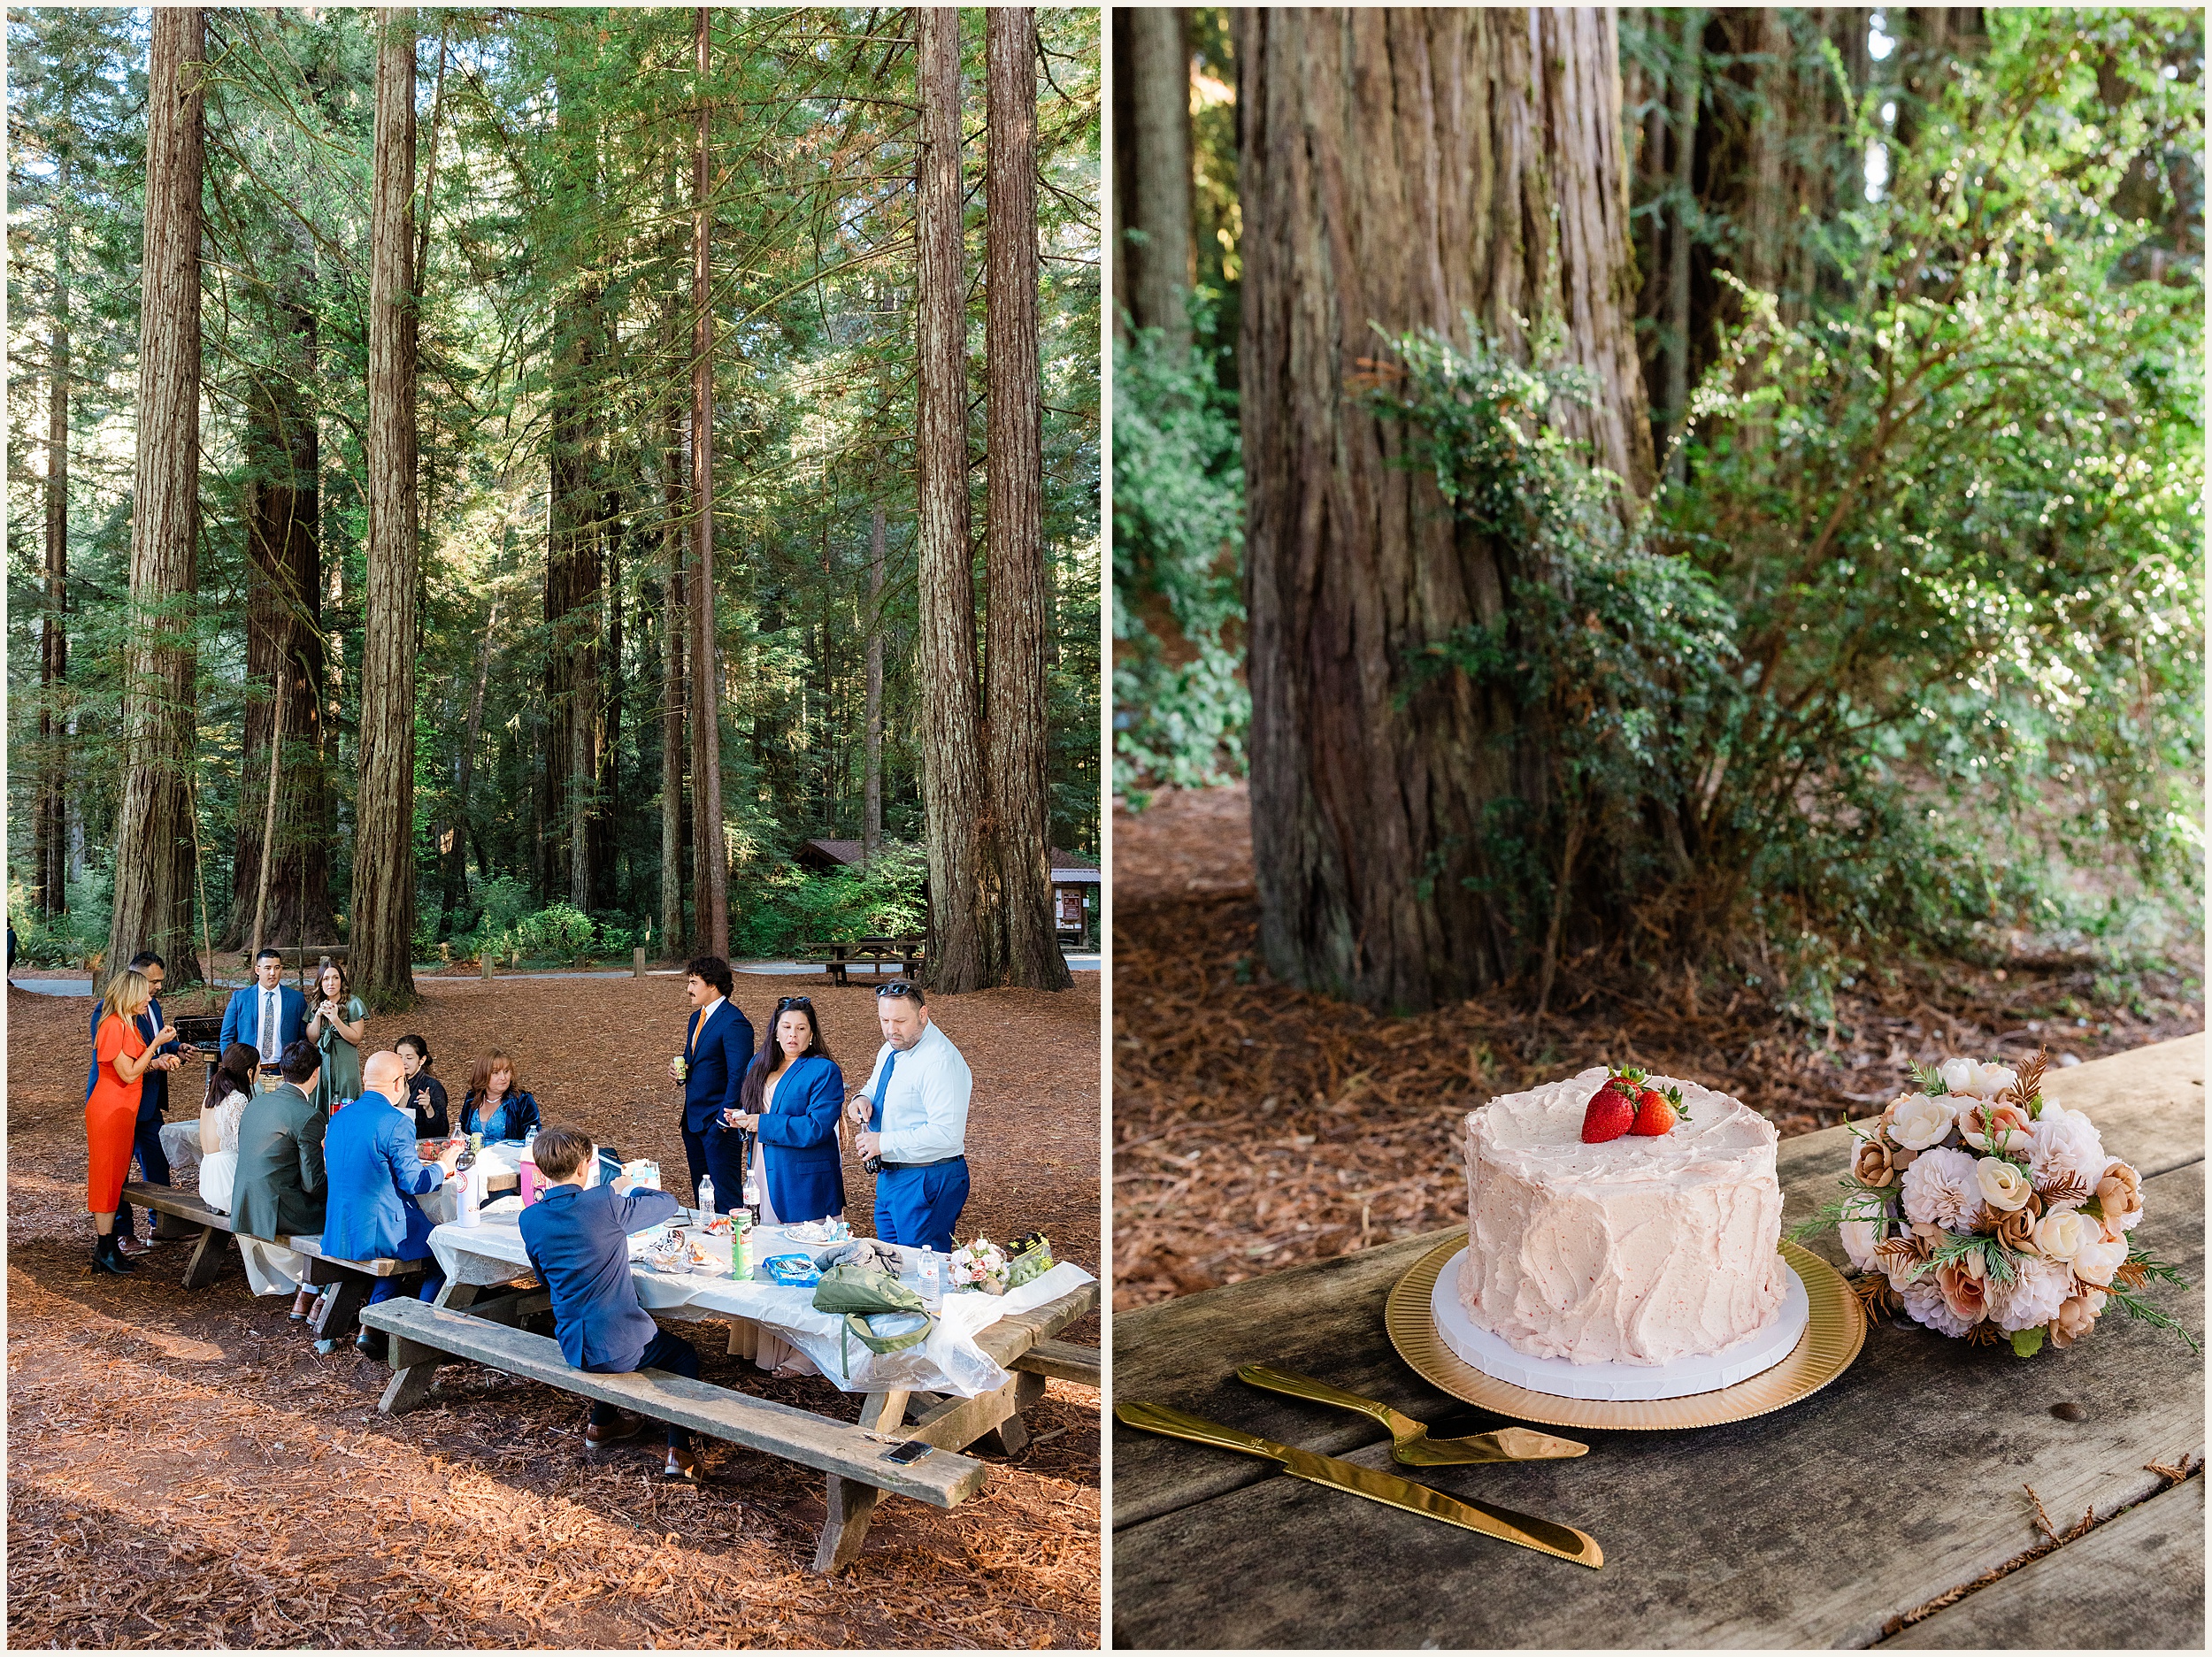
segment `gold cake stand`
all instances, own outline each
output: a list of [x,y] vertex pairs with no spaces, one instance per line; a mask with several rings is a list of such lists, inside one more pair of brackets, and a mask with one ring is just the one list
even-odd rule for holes
[[1390,1292],[1386,1308],[1386,1332],[1402,1358],[1426,1380],[1451,1396],[1505,1416],[1547,1425],[1608,1430],[1678,1430],[1721,1424],[1779,1410],[1815,1392],[1846,1370],[1863,1347],[1866,1331],[1864,1313],[1855,1294],[1832,1265],[1795,1243],[1782,1242],[1779,1251],[1808,1291],[1809,1326],[1787,1357],[1758,1376],[1713,1392],[1655,1400],[1571,1400],[1495,1379],[1461,1359],[1445,1342],[1435,1325],[1431,1297],[1440,1271],[1466,1245],[1463,1234],[1441,1243],[1416,1263]]

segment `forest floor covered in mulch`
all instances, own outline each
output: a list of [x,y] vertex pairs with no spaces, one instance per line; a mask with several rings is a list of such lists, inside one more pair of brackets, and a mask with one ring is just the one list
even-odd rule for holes
[[2017,961],[2004,967],[1912,961],[1837,994],[1835,1026],[1812,1030],[1750,992],[1721,980],[1599,974],[1589,959],[1563,961],[1553,1013],[1534,1018],[1525,993],[1496,993],[1417,1016],[1394,1017],[1276,985],[1260,958],[1246,789],[1164,794],[1145,813],[1114,815],[1113,1182],[1116,1306],[1123,1310],[1463,1222],[1466,1201],[1459,1132],[1465,1112],[1487,1100],[1602,1063],[1634,1065],[1726,1091],[1764,1114],[1786,1138],[1872,1113],[1909,1084],[1906,1063],[1962,1054],[2022,1060],[2044,1046],[2058,1065],[2170,1039],[2203,1028],[2202,981],[2181,970],[2115,976],[2088,959]]
[[[20,1646],[1081,1647],[1099,1641],[1101,1495],[1099,1396],[1056,1379],[1030,1417],[1033,1442],[1017,1457],[993,1457],[987,1492],[949,1513],[895,1499],[881,1506],[857,1563],[832,1578],[810,1568],[825,1508],[823,1476],[760,1454],[708,1441],[703,1489],[662,1484],[657,1433],[595,1461],[580,1447],[586,1406],[572,1395],[468,1364],[445,1366],[430,1404],[397,1418],[375,1410],[388,1370],[344,1346],[326,1358],[286,1316],[289,1300],[251,1297],[236,1261],[204,1292],[180,1288],[188,1244],[158,1246],[127,1279],[92,1274],[82,1180],[86,1001],[8,993],[9,1644]],[[1002,1239],[1042,1227],[1061,1256],[1099,1273],[1099,978],[1084,973],[1067,995],[999,990],[932,1002],[976,1075],[967,1145],[975,1184],[960,1229]],[[688,1011],[680,978],[431,982],[417,1014],[371,1022],[372,1048],[413,1030],[426,1037],[457,1104],[473,1053],[495,1043],[513,1053],[549,1124],[580,1124],[627,1155],[656,1156],[672,1189],[681,1183],[680,1093],[665,1075]],[[869,988],[741,973],[736,1000],[760,1029],[777,996],[810,993],[850,1086],[863,1081],[879,1043]],[[678,1326],[700,1346],[705,1379],[852,1421],[859,1403],[819,1378],[777,1379],[721,1351],[709,1327]],[[872,1231],[872,1180],[848,1162],[849,1217]],[[196,1109],[199,1070],[187,1068],[171,1120]],[[1063,1338],[1096,1345],[1095,1316]]]

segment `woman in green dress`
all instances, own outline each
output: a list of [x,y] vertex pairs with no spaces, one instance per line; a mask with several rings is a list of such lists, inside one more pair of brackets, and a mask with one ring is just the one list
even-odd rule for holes
[[324,1059],[315,1103],[327,1113],[358,1097],[362,1090],[362,1047],[365,1032],[365,1005],[350,993],[342,967],[334,962],[324,966],[319,981],[319,1001],[305,1029],[305,1036],[318,1045]]

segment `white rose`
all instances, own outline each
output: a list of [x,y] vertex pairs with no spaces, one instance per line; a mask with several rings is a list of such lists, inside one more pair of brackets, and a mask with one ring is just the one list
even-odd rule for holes
[[1960,1231],[1967,1229],[1981,1205],[1977,1185],[1975,1160],[1969,1153],[1951,1148],[1935,1148],[1922,1153],[1905,1171],[1899,1183],[1904,1215],[1909,1221]]
[[1839,1227],[1839,1236],[1854,1269],[1863,1272],[1872,1268],[1875,1261],[1874,1249],[1878,1239],[1875,1221],[1853,1219],[1843,1221]]
[[1962,1057],[1947,1060],[1938,1070],[1948,1093],[1955,1094],[1971,1093],[1979,1075],[1980,1067],[1976,1061]]
[[2017,1082],[2017,1072],[2010,1067],[1993,1062],[1986,1062],[1977,1066],[1978,1075],[1969,1090],[1982,1098],[1994,1101]]
[[2064,1265],[2047,1260],[2016,1256],[2013,1262],[2015,1275],[2012,1282],[2002,1285],[1991,1279],[1987,1285],[1988,1316],[2000,1328],[2011,1332],[2051,1323],[2070,1294],[2072,1275]]
[[2125,1238],[2106,1241],[2100,1231],[2095,1231],[2078,1246],[2071,1264],[2073,1273],[2084,1282],[2101,1288],[2108,1286],[2127,1257],[2129,1245]]
[[1898,1099],[1886,1112],[1888,1136],[1899,1146],[1915,1151],[1925,1151],[1939,1144],[1950,1132],[1954,1122],[1952,1108],[1947,1101],[1915,1093]]
[[2108,1162],[2095,1126],[2086,1116],[2078,1112],[2047,1112],[2034,1122],[2026,1156],[2035,1184],[2047,1186],[2073,1178],[2085,1192],[2093,1193],[2103,1176]]
[[2071,1262],[2076,1259],[2081,1246],[2096,1235],[2096,1231],[2078,1211],[2070,1208],[2062,1208],[2047,1214],[2037,1224],[2034,1231],[2035,1246],[2047,1257],[2056,1262]]
[[1982,1200],[1993,1208],[2009,1213],[2024,1208],[2033,1191],[2028,1177],[2012,1163],[1993,1156],[1983,1156],[1975,1166],[1976,1184]]

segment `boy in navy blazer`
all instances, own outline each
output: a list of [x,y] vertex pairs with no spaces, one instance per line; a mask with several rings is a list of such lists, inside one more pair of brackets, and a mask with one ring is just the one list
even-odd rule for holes
[[[159,1138],[167,1103],[169,1073],[181,1064],[181,1041],[174,1039],[157,1050],[159,1055],[144,1072],[134,1134],[134,1153],[148,1184],[167,1186],[172,1183],[170,1164]],[[166,1025],[158,998],[165,980],[165,963],[159,955],[146,950],[133,957],[129,965],[147,977],[156,996],[137,1021],[141,1034],[149,1039]],[[114,1224],[119,1247],[128,1256],[145,1253],[148,1246],[138,1241],[134,1232],[135,1213],[126,1201],[119,1207]],[[87,1098],[88,1101],[98,1079],[97,1033],[104,1013],[104,1000],[95,998],[90,1026],[96,1047],[88,1075]],[[182,1229],[172,1231],[161,1216],[153,1225],[156,1238],[188,1235]]]
[[733,982],[731,968],[722,958],[708,956],[692,961],[687,969],[687,989],[694,1009],[686,1029],[685,1052],[672,1061],[671,1070],[684,1086],[683,1136],[695,1197],[702,1176],[710,1176],[715,1185],[715,1211],[726,1213],[741,1202],[746,1147],[743,1134],[723,1124],[722,1112],[739,1110],[743,1080],[756,1050],[753,1026],[730,998]]
[[[558,1340],[567,1363],[588,1373],[613,1374],[655,1369],[696,1379],[700,1368],[697,1352],[687,1340],[660,1330],[640,1303],[627,1254],[627,1236],[675,1216],[679,1210],[674,1196],[649,1188],[632,1188],[626,1178],[585,1189],[586,1171],[597,1152],[588,1134],[558,1128],[540,1132],[532,1152],[547,1189],[538,1201],[524,1209],[517,1220],[530,1264],[551,1296]],[[613,1405],[594,1402],[585,1432],[587,1446],[596,1449],[635,1435],[641,1423],[624,1421]],[[672,1423],[667,1428],[664,1478],[697,1482],[697,1468],[688,1430]]]
[[236,990],[227,1005],[220,1031],[219,1049],[225,1051],[235,1041],[257,1048],[262,1072],[273,1072],[285,1048],[304,1034],[306,1000],[299,991],[279,983],[283,958],[278,950],[265,947],[255,960],[257,984]]

